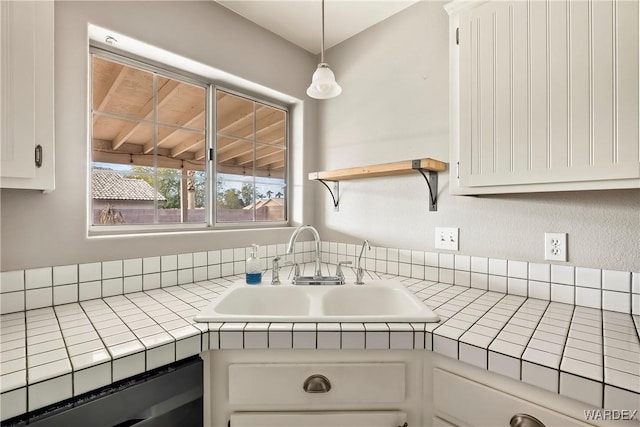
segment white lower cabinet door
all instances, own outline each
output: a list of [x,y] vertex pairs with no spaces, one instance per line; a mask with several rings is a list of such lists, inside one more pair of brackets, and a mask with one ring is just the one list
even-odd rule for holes
[[335,412],[240,412],[231,414],[230,421],[230,427],[402,427],[407,419],[405,412],[393,411],[367,411]]
[[522,398],[504,392],[440,369],[434,369],[433,384],[434,407],[437,416],[455,423],[460,426],[481,427],[509,427],[512,417],[517,414],[525,414],[533,417],[538,420],[546,427],[584,427],[590,425],[576,419],[546,408]]

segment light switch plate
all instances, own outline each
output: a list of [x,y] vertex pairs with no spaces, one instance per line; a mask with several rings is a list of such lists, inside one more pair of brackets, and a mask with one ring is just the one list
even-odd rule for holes
[[458,242],[459,233],[459,229],[457,228],[435,227],[435,249],[443,249],[447,250],[458,251],[459,247]]

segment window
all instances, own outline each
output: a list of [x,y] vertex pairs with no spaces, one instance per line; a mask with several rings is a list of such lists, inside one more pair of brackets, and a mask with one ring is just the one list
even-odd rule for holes
[[186,224],[215,227],[236,224],[285,222],[287,218],[286,192],[287,109],[237,93],[219,89],[212,83],[173,71],[167,71],[94,49],[91,64],[91,173],[89,178],[91,191],[91,223],[93,227],[113,228],[119,226],[134,228],[162,225],[182,227]]
[[284,221],[286,217],[285,195],[286,191],[285,171],[286,161],[286,111],[221,90],[216,90],[216,163],[217,177],[216,188],[217,200],[216,219],[218,223],[231,222],[262,221]]

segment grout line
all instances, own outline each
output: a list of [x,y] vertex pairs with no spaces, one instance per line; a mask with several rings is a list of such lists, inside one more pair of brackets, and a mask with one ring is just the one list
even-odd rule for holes
[[[83,311],[88,319],[95,332],[108,354],[111,359],[111,378],[113,383],[114,374],[114,364],[115,360],[120,359],[131,356],[140,352],[133,353],[119,358],[114,358],[110,350],[108,345],[104,342],[104,338],[94,324],[86,309],[79,303],[80,307]],[[142,345],[145,349],[141,352],[145,353],[145,373],[146,371],[146,348],[139,340],[136,335],[136,341]],[[113,312],[111,308],[107,303],[103,301],[104,305],[105,305]],[[116,313],[112,313],[121,321],[120,317]],[[130,332],[130,328],[125,324],[129,330]]]
[[60,325],[60,321],[57,314],[56,310],[52,306],[52,311],[55,317],[62,340],[64,344],[64,349],[67,356],[69,363],[71,371],[71,398],[75,396],[75,370],[69,353],[68,348],[64,334],[62,332],[62,326]]

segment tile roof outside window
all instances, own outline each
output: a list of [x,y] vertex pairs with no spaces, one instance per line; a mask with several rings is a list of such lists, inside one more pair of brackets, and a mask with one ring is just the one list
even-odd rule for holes
[[94,170],[92,172],[92,198],[96,200],[128,200],[151,201],[155,200],[162,201],[166,201],[166,198],[145,181],[140,179],[136,179],[126,178],[117,172],[106,170]]

